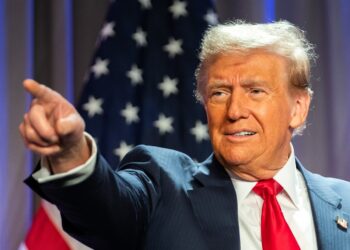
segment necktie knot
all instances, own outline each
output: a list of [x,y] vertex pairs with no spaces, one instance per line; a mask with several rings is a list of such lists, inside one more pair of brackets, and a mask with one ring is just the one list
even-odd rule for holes
[[281,189],[283,189],[281,185],[273,179],[269,179],[267,180],[263,180],[258,182],[253,189],[254,192],[260,196],[265,200],[266,198],[271,196],[275,196],[283,190]]

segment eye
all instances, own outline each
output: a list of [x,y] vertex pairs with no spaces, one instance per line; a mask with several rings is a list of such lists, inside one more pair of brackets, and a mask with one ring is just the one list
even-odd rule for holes
[[229,92],[224,90],[219,90],[215,89],[217,90],[212,90],[210,93],[209,98],[211,102],[218,103],[225,102],[227,99],[229,95]]
[[264,89],[258,88],[252,88],[251,90],[250,88],[250,93],[254,95],[258,95],[261,94],[266,93]]
[[224,92],[222,91],[215,91],[210,95],[213,96],[220,96],[224,95]]

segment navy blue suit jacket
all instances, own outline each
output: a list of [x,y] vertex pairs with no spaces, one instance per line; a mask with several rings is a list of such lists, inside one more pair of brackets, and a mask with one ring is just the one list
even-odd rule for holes
[[[81,183],[71,186],[65,186],[66,179],[58,180],[42,184],[37,183],[31,176],[25,181],[40,195],[58,206],[62,215],[64,229],[74,237],[95,249],[136,249],[159,250],[231,250],[240,249],[240,243],[236,196],[235,191],[229,176],[217,160],[212,155],[204,163],[196,163],[187,156],[179,152],[162,148],[146,146],[138,146],[125,157],[117,171],[113,171],[104,159],[99,155],[94,172],[91,176]],[[318,249],[329,250],[350,250],[350,230],[339,227],[336,222],[337,216],[350,221],[350,183],[341,180],[319,176],[308,171],[297,161],[297,166],[305,178],[311,202],[317,237]]]

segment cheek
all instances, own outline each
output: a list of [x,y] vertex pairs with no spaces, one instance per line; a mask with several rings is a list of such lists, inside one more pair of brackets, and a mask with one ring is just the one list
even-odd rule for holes
[[265,141],[269,141],[269,142],[273,141],[278,140],[279,137],[284,137],[284,132],[289,131],[289,125],[291,116],[290,115],[290,110],[283,102],[275,105],[260,106],[258,109],[255,109],[254,116],[261,130],[261,134]]
[[261,105],[259,108],[259,113],[266,121],[270,121],[272,123],[277,123],[276,125],[280,123],[289,123],[289,121],[291,117],[291,111],[292,113],[291,107],[291,103],[287,102],[287,97],[280,97],[273,100],[269,100],[271,101],[265,105]]
[[209,136],[210,135],[212,141],[213,141],[218,138],[217,137],[219,133],[220,129],[223,125],[225,120],[225,111],[219,108],[215,107],[207,107],[205,108],[206,112],[208,125]]
[[278,141],[282,138],[285,138],[286,132],[289,132],[289,128],[291,119],[291,110],[282,104],[278,107],[274,107],[276,108],[269,110],[269,112],[266,112],[262,119],[261,123],[265,134],[268,141]]
[[208,123],[209,130],[213,129],[217,129],[219,127],[224,123],[225,119],[225,110],[221,108],[211,107],[210,108],[206,108],[206,112]]

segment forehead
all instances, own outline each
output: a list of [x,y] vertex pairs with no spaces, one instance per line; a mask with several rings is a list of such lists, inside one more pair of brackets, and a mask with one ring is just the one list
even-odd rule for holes
[[209,59],[207,63],[207,78],[209,83],[214,79],[218,80],[220,79],[224,80],[237,79],[262,80],[270,81],[274,79],[279,81],[287,79],[288,74],[287,61],[284,57],[265,51],[255,51],[248,53],[242,53],[234,52],[217,55]]

